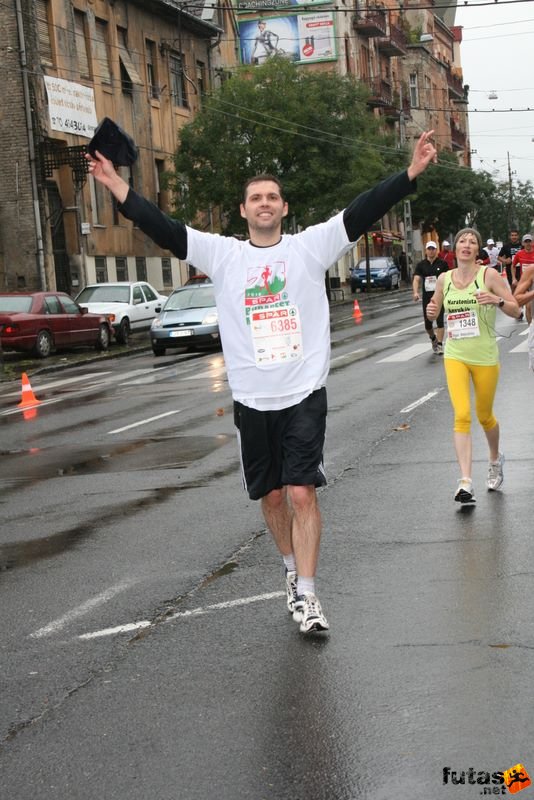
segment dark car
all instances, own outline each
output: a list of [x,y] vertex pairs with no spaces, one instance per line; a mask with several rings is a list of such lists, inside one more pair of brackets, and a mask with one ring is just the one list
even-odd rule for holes
[[[382,256],[374,256],[369,258],[370,264],[370,286],[388,289],[398,289],[400,286],[400,270],[391,257]],[[350,278],[351,292],[355,293],[357,289],[364,291],[367,289],[367,276],[366,263],[365,259],[361,259],[355,267],[351,268],[350,273]]]
[[167,300],[161,312],[153,322],[150,331],[150,335],[153,352],[157,356],[164,355],[167,348],[186,347],[194,347],[201,345],[220,346],[220,341],[217,310],[215,302],[213,284],[200,284],[187,286],[174,290]]
[[88,313],[82,309],[66,294],[59,292],[0,293],[0,314],[1,344],[4,351],[30,352],[42,358],[49,356],[55,349],[79,346],[93,346],[100,351],[108,348],[111,336],[111,326],[106,316]]
[[202,273],[197,273],[197,274],[190,276],[187,280],[184,285],[187,286],[191,285],[208,284],[213,283],[210,277]]

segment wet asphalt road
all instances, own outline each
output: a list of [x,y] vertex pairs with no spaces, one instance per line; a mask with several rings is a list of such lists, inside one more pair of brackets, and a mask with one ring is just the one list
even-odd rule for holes
[[[329,482],[320,499],[325,525],[318,590],[332,628],[328,637],[303,638],[285,611],[280,563],[257,507],[240,490],[230,402],[220,354],[174,356],[155,360],[147,354],[31,377],[36,394],[46,402],[31,421],[11,412],[18,399],[13,383],[0,386],[1,467],[0,605],[2,609],[0,751],[3,793],[8,800],[121,798],[169,800],[226,799],[473,798],[503,792],[491,775],[521,762],[534,773],[532,702],[534,636],[533,551],[531,535],[532,438],[526,415],[534,378],[527,368],[524,326],[510,322],[501,341],[502,372],[497,405],[507,460],[504,491],[485,493],[486,449],[478,427],[474,436],[476,510],[458,509],[451,499],[457,476],[451,438],[451,416],[441,362],[427,351],[409,358],[409,350],[425,341],[417,310],[402,293],[362,301],[364,324],[355,329],[348,306],[335,309],[326,464]],[[465,783],[442,782],[447,766]]]

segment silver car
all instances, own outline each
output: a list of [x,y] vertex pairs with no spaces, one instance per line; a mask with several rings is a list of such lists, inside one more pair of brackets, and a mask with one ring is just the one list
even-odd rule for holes
[[220,347],[220,341],[217,310],[215,300],[213,285],[209,284],[187,286],[174,290],[167,300],[160,314],[154,319],[150,331],[151,344],[155,356],[163,356],[168,348],[205,346]]

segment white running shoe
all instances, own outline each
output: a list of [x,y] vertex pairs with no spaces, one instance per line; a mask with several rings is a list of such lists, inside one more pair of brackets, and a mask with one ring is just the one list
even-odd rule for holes
[[329,629],[329,625],[322,611],[320,603],[316,595],[310,592],[305,592],[304,594],[297,597],[295,604],[293,615],[293,619],[300,624],[300,632],[305,633],[324,631]]
[[454,496],[454,500],[461,503],[463,505],[472,505],[476,503],[471,479],[465,478],[461,478],[458,482],[458,486]]
[[432,342],[431,343],[432,349],[435,354],[439,354],[439,343],[436,338],[430,341]]
[[499,453],[497,461],[489,463],[488,474],[486,484],[488,491],[497,491],[501,486],[504,479],[503,473],[504,457],[504,453]]
[[286,584],[287,606],[289,613],[293,614],[295,605],[295,602],[297,598],[297,575],[296,571],[290,571],[286,569]]

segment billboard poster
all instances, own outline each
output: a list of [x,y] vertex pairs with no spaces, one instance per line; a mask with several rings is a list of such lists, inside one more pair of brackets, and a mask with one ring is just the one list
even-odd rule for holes
[[284,56],[297,63],[310,63],[336,59],[334,22],[332,12],[320,12],[309,14],[290,14],[283,16],[239,21],[241,63],[260,65],[274,55]]
[[309,8],[313,6],[331,3],[331,0],[236,0],[235,6],[238,13],[249,13],[267,11],[274,11],[282,9],[290,8],[294,9],[300,6],[305,6]]

